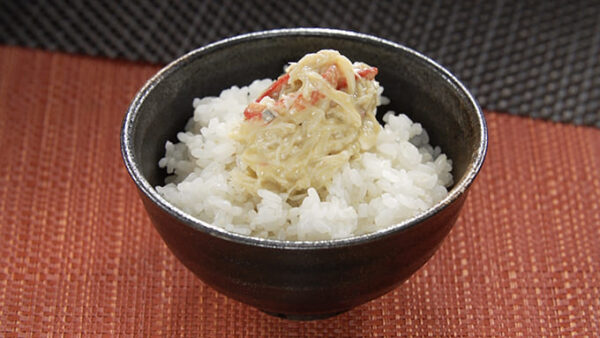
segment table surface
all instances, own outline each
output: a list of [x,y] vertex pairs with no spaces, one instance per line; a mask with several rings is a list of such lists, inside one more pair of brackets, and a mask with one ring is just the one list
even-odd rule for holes
[[16,46],[0,46],[0,192],[0,336],[34,333],[223,336],[307,336],[478,335],[497,336],[597,335],[600,330],[600,128],[557,122],[498,112],[484,105],[489,129],[489,154],[453,230],[430,261],[406,282],[384,296],[338,316],[321,321],[298,322],[275,318],[228,298],[207,287],[174,258],[153,227],[138,198],[136,190],[122,163],[119,147],[119,133],[124,112],[137,90],[161,65]]

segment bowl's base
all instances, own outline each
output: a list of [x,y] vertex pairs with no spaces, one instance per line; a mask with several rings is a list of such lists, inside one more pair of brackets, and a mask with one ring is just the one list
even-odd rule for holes
[[333,313],[317,314],[292,314],[278,313],[262,310],[261,311],[269,315],[284,319],[290,320],[301,321],[306,321],[326,319],[331,317],[336,316],[345,312],[349,310],[338,311]]

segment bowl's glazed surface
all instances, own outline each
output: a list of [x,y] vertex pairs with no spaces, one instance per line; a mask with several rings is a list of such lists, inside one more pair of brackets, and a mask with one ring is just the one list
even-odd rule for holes
[[[325,29],[286,29],[249,34],[221,41],[189,53],[165,67],[142,88],[130,106],[123,124],[121,146],[125,164],[138,188],[143,202],[155,227],[176,257],[207,284],[226,295],[270,313],[297,319],[318,318],[342,312],[384,294],[404,281],[432,256],[452,227],[465,200],[468,189],[483,163],[487,144],[487,133],[483,114],[470,94],[448,71],[419,53],[382,39],[355,33]],[[233,85],[246,85],[257,78],[275,78],[282,73],[284,65],[305,55],[325,48],[338,50],[352,61],[362,61],[379,68],[377,79],[385,89],[384,95],[391,99],[391,105],[385,108],[406,114],[428,131],[432,145],[439,145],[453,162],[454,185],[446,198],[425,213],[383,231],[347,239],[311,242],[295,242],[260,239],[231,233],[186,215],[161,197],[153,188],[164,183],[165,172],[156,165],[163,154],[166,140],[173,140],[193,113],[191,103],[194,97],[214,96]]]

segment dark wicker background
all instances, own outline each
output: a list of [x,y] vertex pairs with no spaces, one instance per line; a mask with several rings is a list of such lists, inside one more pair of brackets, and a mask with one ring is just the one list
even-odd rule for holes
[[126,1],[22,1],[0,0],[0,43],[155,63],[165,63],[190,50],[218,39],[246,32],[285,27],[327,27],[345,29],[372,34],[406,45],[427,54],[454,72],[475,94],[484,109],[600,127],[600,1],[505,0],[489,1],[322,1],[170,1],[148,0]]

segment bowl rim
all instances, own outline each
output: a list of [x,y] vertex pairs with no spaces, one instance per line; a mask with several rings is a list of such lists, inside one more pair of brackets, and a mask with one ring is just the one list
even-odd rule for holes
[[[455,76],[434,60],[410,48],[388,40],[367,34],[344,30],[325,28],[285,28],[247,33],[223,39],[193,50],[174,60],[161,69],[145,83],[137,93],[127,110],[122,123],[120,138],[121,153],[127,170],[139,190],[156,205],[183,223],[195,230],[226,240],[242,244],[269,248],[307,250],[347,247],[374,241],[395,233],[404,231],[415,226],[443,210],[464,194],[472,183],[479,172],[486,156],[488,139],[487,126],[482,110],[472,95]],[[135,128],[134,123],[139,115],[139,110],[145,99],[160,82],[181,68],[206,54],[244,42],[285,36],[296,37],[324,37],[366,41],[373,44],[399,50],[419,60],[430,67],[465,97],[476,113],[480,136],[475,158],[469,164],[463,177],[455,183],[446,197],[428,209],[406,220],[383,229],[357,236],[337,239],[310,241],[300,241],[269,239],[234,233],[189,215],[172,204],[160,195],[144,176],[136,163],[133,151],[133,140],[131,133]]]

